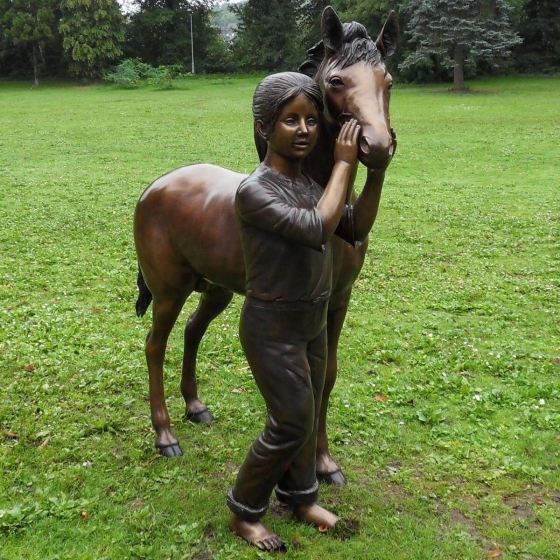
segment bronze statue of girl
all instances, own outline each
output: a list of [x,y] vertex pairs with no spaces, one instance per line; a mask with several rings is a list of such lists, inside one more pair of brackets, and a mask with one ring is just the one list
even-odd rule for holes
[[287,72],[269,76],[259,83],[252,100],[256,143],[266,142],[266,152],[259,150],[262,163],[238,188],[235,200],[246,270],[246,298],[241,315],[240,339],[256,382],[265,400],[268,413],[264,430],[253,444],[239,471],[235,486],[227,492],[227,503],[233,514],[230,523],[231,531],[262,550],[283,550],[284,542],[261,522],[274,489],[279,500],[291,507],[296,518],[316,526],[333,527],[339,518],[317,504],[318,490],[315,465],[318,421],[324,382],[327,353],[326,316],[332,281],[332,250],[330,240],[333,234],[356,246],[360,242],[354,235],[357,217],[354,207],[344,205],[357,162],[359,126],[353,118],[343,125],[336,144],[334,169],[325,190],[301,171],[303,159],[310,153],[318,137],[323,103],[321,91],[315,82],[303,74]]

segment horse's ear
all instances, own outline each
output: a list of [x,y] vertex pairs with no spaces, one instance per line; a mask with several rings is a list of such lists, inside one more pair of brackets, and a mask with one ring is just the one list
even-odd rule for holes
[[328,54],[339,52],[343,43],[343,26],[335,10],[331,6],[327,6],[324,10],[322,16],[321,27],[323,43],[327,50]]
[[395,52],[397,43],[399,36],[399,28],[398,19],[395,11],[392,9],[376,41],[376,46],[383,56],[385,58],[390,56]]

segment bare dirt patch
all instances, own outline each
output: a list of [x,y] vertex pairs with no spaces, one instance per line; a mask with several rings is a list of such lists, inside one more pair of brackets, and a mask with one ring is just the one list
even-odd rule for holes
[[465,515],[460,511],[455,509],[449,512],[449,517],[452,524],[461,526],[470,535],[476,539],[479,535],[474,522]]
[[341,540],[346,540],[350,539],[356,535],[359,531],[360,527],[360,521],[357,519],[348,518],[350,519],[342,519],[338,521],[334,528],[328,530],[328,534],[334,538]]

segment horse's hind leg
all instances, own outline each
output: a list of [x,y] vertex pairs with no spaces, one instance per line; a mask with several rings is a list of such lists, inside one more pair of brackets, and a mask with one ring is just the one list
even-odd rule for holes
[[198,397],[196,373],[196,361],[199,345],[209,325],[229,304],[233,296],[232,292],[216,286],[209,285],[202,294],[197,308],[188,321],[184,333],[184,345],[183,364],[181,384],[181,391],[186,404],[186,418],[195,423],[203,423],[213,420],[212,415]]
[[316,467],[318,480],[325,483],[339,486],[344,485],[347,481],[339,466],[330,455],[328,443],[327,428],[327,414],[330,394],[335,384],[338,371],[337,354],[338,344],[347,311],[348,301],[339,305],[334,311],[329,308],[327,324],[328,340],[328,352],[326,376],[320,412],[317,442],[317,454]]
[[183,455],[177,439],[171,434],[170,419],[165,399],[163,376],[163,366],[168,338],[183,305],[190,291],[174,295],[168,294],[158,297],[154,296],[152,327],[147,336],[145,349],[149,375],[149,383],[151,418],[156,434],[156,446],[162,455],[170,457]]

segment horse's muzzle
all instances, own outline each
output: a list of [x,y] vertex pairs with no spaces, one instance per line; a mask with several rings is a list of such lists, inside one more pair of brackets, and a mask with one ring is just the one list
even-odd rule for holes
[[362,134],[359,141],[359,159],[361,163],[370,168],[383,168],[387,167],[395,152],[396,148],[396,135],[391,127],[390,132],[383,140],[374,140],[366,134]]

